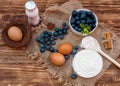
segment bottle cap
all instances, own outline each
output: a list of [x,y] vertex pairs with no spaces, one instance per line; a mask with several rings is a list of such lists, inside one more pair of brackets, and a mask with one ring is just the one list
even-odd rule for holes
[[35,2],[30,0],[31,1],[27,1],[25,4],[25,8],[29,10],[31,10],[35,9],[36,5]]

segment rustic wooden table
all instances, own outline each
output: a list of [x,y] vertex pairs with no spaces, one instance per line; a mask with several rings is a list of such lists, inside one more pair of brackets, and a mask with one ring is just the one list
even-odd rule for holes
[[[48,72],[46,71],[42,68],[37,65],[35,61],[31,60],[28,58],[24,57],[25,52],[24,48],[23,50],[19,50],[17,51],[7,47],[4,44],[1,40],[1,30],[0,31],[0,86],[51,86],[51,85],[48,78]],[[109,26],[113,27],[113,29],[118,36],[120,37],[120,0],[80,0],[84,7],[92,10],[97,14],[99,21],[99,22],[103,22],[108,24]],[[3,19],[8,19],[6,18],[10,15],[25,15],[24,5],[26,0],[0,0],[0,18]],[[120,86],[120,70],[113,65],[111,65],[105,72],[103,76],[101,78],[96,84],[96,86]],[[40,11],[42,12],[47,8],[56,4],[60,4],[59,5],[69,0],[35,0]],[[61,83],[57,82],[59,81],[54,81],[55,85],[56,86],[61,86]],[[117,59],[118,62],[120,62],[120,55]],[[0,29],[2,29],[2,28],[0,25]],[[11,53],[15,52],[14,53],[14,54]],[[118,52],[120,52],[119,50]]]

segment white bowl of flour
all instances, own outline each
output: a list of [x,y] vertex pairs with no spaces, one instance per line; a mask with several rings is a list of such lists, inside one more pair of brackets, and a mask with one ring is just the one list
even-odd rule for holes
[[90,78],[94,77],[100,73],[103,67],[103,61],[101,57],[96,51],[88,50],[84,49],[86,50],[82,50],[77,53],[74,57],[72,64],[74,71],[80,76],[84,78]]

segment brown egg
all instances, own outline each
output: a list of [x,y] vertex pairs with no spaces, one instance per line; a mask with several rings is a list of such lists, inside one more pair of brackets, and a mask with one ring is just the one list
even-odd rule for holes
[[68,43],[61,43],[63,44],[59,45],[58,49],[59,53],[66,55],[71,53],[73,49],[73,48],[72,44]]
[[50,59],[53,64],[58,65],[63,65],[65,63],[65,59],[63,55],[59,53],[51,53],[50,55]]
[[8,36],[11,40],[16,41],[21,41],[23,37],[23,34],[20,28],[16,26],[13,26],[9,28],[8,32]]

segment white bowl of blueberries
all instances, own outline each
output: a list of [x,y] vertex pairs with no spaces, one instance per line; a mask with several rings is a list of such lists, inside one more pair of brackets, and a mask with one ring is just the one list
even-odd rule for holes
[[92,10],[84,9],[76,9],[78,10],[73,10],[72,14],[70,15],[69,22],[70,27],[73,33],[74,33],[80,36],[85,36],[90,34],[97,28],[98,24],[98,19],[94,12],[90,11]]

